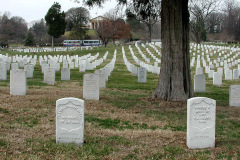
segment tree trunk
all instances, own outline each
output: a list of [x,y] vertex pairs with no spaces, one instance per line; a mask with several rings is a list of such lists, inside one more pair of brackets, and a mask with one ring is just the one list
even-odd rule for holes
[[150,24],[148,25],[149,33],[149,43],[151,43],[152,33],[152,25]]
[[52,35],[52,49],[54,45],[54,37]]
[[191,80],[190,69],[189,41],[189,19],[188,4],[188,0],[162,0],[161,23],[162,45],[162,63],[159,78],[158,84],[155,91],[153,93],[152,98],[155,98],[170,101],[185,101],[189,98],[193,96],[193,92]]

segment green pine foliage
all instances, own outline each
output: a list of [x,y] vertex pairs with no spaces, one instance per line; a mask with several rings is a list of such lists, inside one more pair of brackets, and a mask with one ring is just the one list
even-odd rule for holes
[[64,34],[66,27],[65,15],[64,10],[62,13],[61,10],[61,5],[59,3],[55,2],[50,8],[47,13],[45,17],[46,23],[47,24],[49,28],[48,29],[48,34],[54,37],[54,38],[58,38],[62,35]]
[[33,34],[30,32],[29,31],[25,39],[24,45],[27,46],[34,46],[35,43]]

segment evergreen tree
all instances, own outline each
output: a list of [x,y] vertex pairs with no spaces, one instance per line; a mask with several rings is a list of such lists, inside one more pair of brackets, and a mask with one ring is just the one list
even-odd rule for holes
[[34,46],[35,42],[34,43],[34,38],[33,34],[29,31],[25,39],[24,44],[26,46]]
[[54,3],[50,8],[47,13],[45,17],[46,23],[47,24],[49,28],[48,29],[48,34],[52,36],[52,47],[53,45],[53,38],[58,38],[62,35],[64,34],[66,27],[65,15],[64,10],[62,13],[61,10],[61,5],[59,3],[55,2]]

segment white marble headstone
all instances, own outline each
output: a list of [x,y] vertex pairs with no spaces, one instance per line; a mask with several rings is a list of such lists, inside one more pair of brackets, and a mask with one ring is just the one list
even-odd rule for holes
[[84,101],[80,99],[76,98],[68,97],[69,98],[64,98],[56,100],[56,143],[66,143],[64,144],[73,143],[82,146],[84,142]]
[[85,72],[86,71],[86,67],[85,62],[81,62],[83,63],[80,63],[79,68],[79,72]]
[[220,86],[222,85],[222,74],[218,72],[214,72],[213,77],[213,85]]
[[99,75],[99,87],[101,88],[105,88],[106,86],[105,72],[104,70],[96,70],[95,73]]
[[61,71],[61,80],[70,80],[70,69],[68,68],[62,68]]
[[20,69],[16,70],[10,70],[10,95],[26,95],[27,85],[26,77],[26,73],[23,69]]
[[214,70],[209,70],[208,74],[208,78],[213,78],[213,76]]
[[239,79],[239,70],[237,69],[233,69],[233,79]]
[[201,74],[203,74],[203,68],[201,67],[197,67],[196,70],[196,75]]
[[206,82],[205,75],[204,74],[200,74],[198,75],[194,75],[194,92],[205,92],[206,90]]
[[136,65],[131,65],[131,71],[132,75],[137,75],[138,71],[138,67],[134,66]]
[[55,68],[48,67],[44,69],[44,83],[50,84],[54,85],[55,83]]
[[229,95],[229,106],[235,106],[240,107],[240,85],[232,85],[230,86]]
[[7,72],[6,63],[2,62],[0,64],[0,80],[7,80]]
[[83,97],[84,99],[93,100],[99,100],[99,75],[95,74],[94,74],[88,73],[90,74],[84,74],[83,87]]
[[19,69],[19,64],[17,63],[12,63],[11,65],[11,69],[14,70]]
[[226,69],[225,76],[225,80],[232,80],[232,70],[228,69],[227,71]]
[[33,78],[34,66],[29,64],[28,65],[24,65],[24,69],[26,72],[26,77],[29,78]]
[[194,98],[188,99],[187,104],[187,145],[190,149],[194,149],[209,148],[215,147],[215,136],[216,116],[216,101],[212,99],[203,97],[198,97]]
[[147,81],[147,73],[146,69],[147,68],[142,67],[138,68],[138,83],[146,83]]

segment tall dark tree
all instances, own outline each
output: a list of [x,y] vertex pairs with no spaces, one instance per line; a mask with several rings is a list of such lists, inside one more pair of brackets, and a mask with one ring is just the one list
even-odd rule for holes
[[65,33],[66,23],[65,19],[65,15],[64,10],[62,13],[61,10],[61,6],[58,2],[54,2],[54,3],[49,9],[45,17],[46,23],[47,24],[49,28],[48,29],[48,34],[52,36],[52,47],[53,45],[53,38],[58,38]]
[[[161,9],[161,22],[162,44],[162,52],[163,54],[162,59],[161,72],[160,72],[158,84],[155,91],[153,93],[152,98],[154,98],[171,101],[185,101],[189,98],[193,96],[193,92],[190,73],[190,66],[189,43],[189,21],[188,0],[162,0]],[[87,0],[87,2],[96,3],[102,2],[100,0]],[[126,2],[126,0],[119,0],[119,2]]]
[[34,37],[31,31],[29,31],[25,39],[24,45],[27,46],[34,46],[35,42],[34,41]]
[[188,0],[162,0],[161,23],[162,47],[162,59],[161,70],[157,87],[153,94],[152,98],[156,98],[171,101],[184,101],[193,96],[193,92],[191,80],[190,67],[189,42],[189,21]]
[[129,26],[131,31],[131,40],[135,40],[140,38],[141,36],[141,38],[145,37],[146,33],[145,35],[146,31],[145,30],[145,25],[139,21],[136,17],[136,15],[132,13],[128,8],[126,11],[126,23],[130,25]]
[[128,8],[126,11],[126,18],[127,16],[126,22],[129,24],[132,31],[136,32],[140,29],[138,28],[142,28],[142,26],[141,22],[137,19],[136,15],[132,13]]

